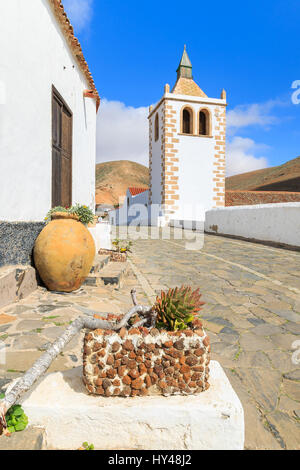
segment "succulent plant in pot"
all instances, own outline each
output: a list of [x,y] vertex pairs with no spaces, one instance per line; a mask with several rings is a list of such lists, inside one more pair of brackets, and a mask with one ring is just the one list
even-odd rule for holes
[[191,327],[196,315],[198,314],[204,304],[200,299],[201,298],[200,289],[195,290],[193,291],[191,287],[182,286],[171,289],[167,292],[162,291],[159,297],[157,297],[155,305],[153,306],[153,310],[157,316],[156,321],[156,328],[163,328],[170,331],[184,330]]
[[61,207],[56,207],[50,210],[45,219],[46,225],[36,240],[34,248],[34,257],[35,265],[43,281],[49,290],[54,291],[67,292],[71,292],[78,289],[82,284],[89,273],[95,256],[95,243],[86,225],[94,219],[93,212],[87,206],[77,204],[69,208]]
[[106,249],[100,249],[98,253],[102,255],[108,254],[110,257],[110,261],[117,262],[125,262],[127,259],[127,254],[132,252],[131,251],[131,250],[133,243],[132,241],[116,239],[115,238],[112,242],[114,249],[110,250]]
[[198,313],[202,306],[199,290],[194,291],[189,287],[182,287],[162,293],[157,299],[153,306],[138,305],[135,289],[131,291],[133,306],[127,313],[118,317],[111,314],[107,318],[84,316],[77,317],[35,362],[31,368],[14,384],[0,401],[0,432],[7,433],[6,413],[14,405],[20,396],[30,389],[33,385],[47,370],[55,358],[59,355],[74,336],[84,329],[88,329],[84,341],[83,370],[83,379],[89,393],[101,395],[108,397],[113,396],[131,397],[155,394],[172,395],[182,394],[186,395],[199,393],[209,389],[210,340],[202,326]]
[[57,206],[49,210],[45,218],[45,223],[47,224],[58,217],[63,217],[63,216],[67,217],[67,215],[72,215],[76,216],[75,218],[85,225],[93,222],[95,217],[91,209],[86,205],[77,204],[69,207]]

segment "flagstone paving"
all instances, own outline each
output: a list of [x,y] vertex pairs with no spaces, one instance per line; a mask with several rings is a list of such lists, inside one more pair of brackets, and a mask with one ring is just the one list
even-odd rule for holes
[[[79,316],[84,315],[92,316],[96,313],[103,315],[110,313],[123,313],[129,310],[132,306],[130,291],[133,287],[137,287],[140,302],[147,303],[147,299],[142,289],[138,287],[135,277],[131,271],[126,279],[126,286],[121,288],[84,286],[79,292],[65,295],[52,293],[41,287],[25,299],[0,309],[0,389],[9,379],[17,377],[29,368],[33,363],[52,342],[61,335],[70,323]],[[68,369],[76,367],[82,363],[82,350],[84,331],[73,339],[51,366],[49,370],[51,372]],[[2,357],[5,349],[5,359]]]
[[142,240],[136,241],[131,259],[137,272],[152,289],[156,295],[162,287],[167,288],[182,284],[190,284],[194,287],[200,287],[205,303],[202,313],[205,327],[209,331],[212,345],[212,358],[219,361],[225,370],[244,407],[246,427],[246,449],[300,449],[300,253],[221,237],[206,235],[202,250],[185,250],[185,240]]
[[[64,330],[70,322],[80,315],[92,315],[96,313],[123,313],[131,307],[130,289],[136,285],[140,303],[150,304],[161,289],[183,284],[190,284],[201,289],[206,304],[202,311],[203,322],[210,335],[212,346],[212,358],[219,361],[225,370],[244,407],[246,426],[246,449],[300,449],[300,253],[214,236],[205,236],[203,249],[185,250],[185,241],[178,239],[136,240],[130,257],[132,270],[121,288],[85,286],[77,293],[65,295],[51,293],[41,287],[24,300],[0,309],[0,390],[13,378],[20,376]],[[82,333],[74,338],[52,365],[50,371],[65,370],[82,364]],[[4,347],[6,355],[5,364],[3,358]]]

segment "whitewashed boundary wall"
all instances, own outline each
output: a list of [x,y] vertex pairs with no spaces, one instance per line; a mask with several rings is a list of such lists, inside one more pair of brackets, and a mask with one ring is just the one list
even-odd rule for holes
[[214,209],[206,212],[205,230],[206,232],[245,238],[246,239],[285,245],[296,247],[300,247],[300,202],[294,202],[292,203],[284,203],[268,204],[245,206],[239,206]]

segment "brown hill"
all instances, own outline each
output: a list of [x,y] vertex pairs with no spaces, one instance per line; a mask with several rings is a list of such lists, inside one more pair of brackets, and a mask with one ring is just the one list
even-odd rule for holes
[[106,204],[111,205],[119,203],[119,199],[120,197],[122,203],[129,186],[143,187],[147,188],[149,184],[149,172],[148,168],[135,162],[124,160],[120,161],[115,161],[100,163],[96,165],[96,204]]
[[300,156],[282,165],[232,176],[226,178],[226,190],[238,190],[283,191],[300,192]]

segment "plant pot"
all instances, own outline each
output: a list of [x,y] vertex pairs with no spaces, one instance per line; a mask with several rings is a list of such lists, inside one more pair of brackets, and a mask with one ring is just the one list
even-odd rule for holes
[[92,222],[88,224],[88,228],[93,228],[97,226],[95,225],[99,222],[98,221],[99,216],[94,216],[94,218],[93,222]]
[[208,380],[209,376],[210,348],[209,338],[198,321],[195,331],[190,329],[179,332],[171,332],[154,328],[150,331],[143,327],[127,329],[122,328],[119,333],[108,330],[95,330],[86,334],[84,342],[83,379],[89,393],[105,396],[129,396],[160,395],[189,395],[199,393],[209,388]]
[[82,284],[88,275],[92,266],[95,255],[95,246],[93,238],[87,228],[81,223],[76,215],[62,212],[52,215],[52,220],[42,231],[36,240],[34,248],[34,262],[41,278],[49,290],[63,292],[71,292],[78,289]]

